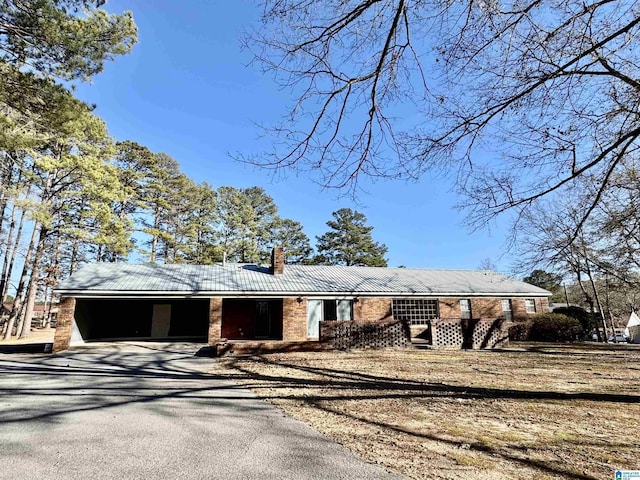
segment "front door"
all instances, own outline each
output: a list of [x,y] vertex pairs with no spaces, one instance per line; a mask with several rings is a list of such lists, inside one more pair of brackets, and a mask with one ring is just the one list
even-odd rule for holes
[[270,303],[267,301],[256,301],[256,312],[254,328],[254,334],[255,338],[269,338],[271,335],[271,314]]

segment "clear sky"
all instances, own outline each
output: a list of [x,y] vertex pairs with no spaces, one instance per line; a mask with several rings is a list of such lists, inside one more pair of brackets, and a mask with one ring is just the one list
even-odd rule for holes
[[463,225],[463,215],[453,208],[457,200],[446,181],[424,177],[418,184],[395,181],[377,181],[366,186],[367,193],[354,200],[340,197],[337,191],[322,191],[310,175],[297,175],[293,171],[285,178],[272,179],[271,172],[235,162],[229,154],[250,154],[264,151],[269,140],[256,125],[273,123],[283,115],[292,98],[289,92],[279,90],[272,77],[261,72],[258,66],[250,64],[250,54],[240,49],[240,33],[259,19],[259,5],[247,0],[223,1],[200,0],[176,1],[141,0],[136,1],[110,0],[106,7],[112,13],[131,9],[139,29],[139,41],[131,54],[109,63],[91,84],[78,84],[75,95],[89,103],[97,105],[96,113],[105,120],[114,139],[135,141],[157,152],[165,152],[177,160],[184,172],[196,182],[206,181],[216,188],[225,185],[237,187],[262,186],[275,200],[281,216],[301,222],[313,245],[316,236],[324,233],[332,212],[347,206],[363,212],[372,226],[374,240],[387,244],[389,265],[422,268],[476,269],[485,258],[490,258],[502,272],[509,269],[509,256],[503,256],[505,233],[500,224],[490,231],[470,233]]

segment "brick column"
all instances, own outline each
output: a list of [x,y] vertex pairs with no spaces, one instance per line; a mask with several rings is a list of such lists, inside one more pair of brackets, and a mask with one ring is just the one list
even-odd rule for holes
[[221,335],[222,309],[222,298],[210,298],[209,317],[208,342],[209,345],[213,345],[222,340]]
[[283,298],[283,341],[303,341],[307,340],[307,302],[306,298],[299,303],[297,297],[289,297],[287,298]]
[[283,274],[284,270],[284,251],[282,247],[275,247],[272,251],[272,255],[271,272],[272,274],[277,275]]
[[53,348],[53,353],[65,350],[69,348],[72,332],[76,302],[76,299],[72,297],[63,297],[60,301],[58,309],[56,328],[55,332]]

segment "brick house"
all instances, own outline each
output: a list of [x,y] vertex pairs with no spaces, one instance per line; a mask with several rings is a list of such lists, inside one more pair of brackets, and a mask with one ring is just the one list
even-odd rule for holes
[[493,272],[366,267],[285,265],[282,248],[275,248],[270,266],[226,263],[213,265],[97,264],[87,265],[60,284],[56,290],[60,297],[54,352],[67,349],[73,336],[88,340],[161,339],[208,341],[212,345],[225,339],[234,341],[251,340],[301,342],[318,341],[321,321],[381,322],[395,318],[408,323],[414,336],[423,334],[435,322],[448,319],[467,319],[520,321],[548,309],[548,291]]

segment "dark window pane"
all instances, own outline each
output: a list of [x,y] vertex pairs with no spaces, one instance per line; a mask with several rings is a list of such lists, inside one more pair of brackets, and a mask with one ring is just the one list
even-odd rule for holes
[[337,320],[337,316],[336,301],[334,300],[324,300],[323,303],[324,316],[323,320],[328,321],[333,321]]

